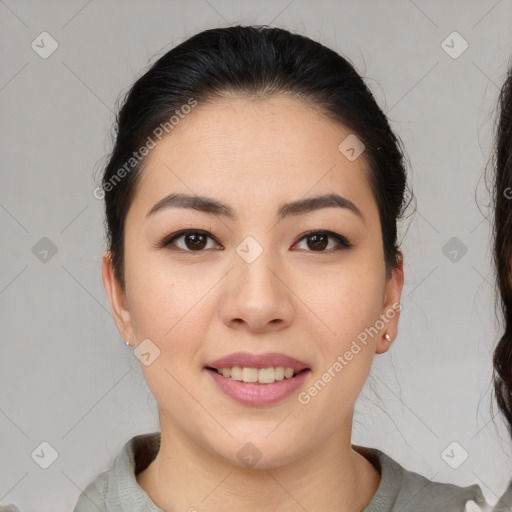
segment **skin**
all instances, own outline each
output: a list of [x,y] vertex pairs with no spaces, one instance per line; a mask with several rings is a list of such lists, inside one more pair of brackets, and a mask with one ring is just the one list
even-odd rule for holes
[[[296,97],[276,96],[259,100],[231,96],[199,105],[150,153],[125,222],[125,290],[115,278],[108,250],[103,257],[103,281],[119,333],[135,347],[147,337],[160,349],[160,356],[141,370],[158,404],[161,430],[161,448],[155,460],[136,479],[155,504],[166,510],[189,510],[191,506],[203,512],[215,512],[229,508],[242,511],[360,511],[376,492],[381,476],[371,462],[351,446],[352,410],[369,372],[374,354],[386,352],[396,335],[399,313],[305,406],[297,401],[297,393],[271,406],[240,405],[222,393],[204,368],[205,364],[235,351],[281,352],[308,363],[312,370],[299,391],[307,390],[349,348],[353,340],[399,302],[403,284],[402,262],[386,276],[378,208],[368,182],[368,171],[364,155],[350,162],[337,148],[351,132]],[[146,217],[152,206],[172,191],[211,197],[230,205],[238,215],[236,220],[189,209],[169,208]],[[328,207],[277,221],[276,211],[282,203],[333,191],[355,203],[363,219],[348,209]],[[158,248],[158,242],[183,229],[200,229],[211,233],[205,248],[198,250],[182,236],[167,248]],[[304,232],[325,228],[346,237],[354,246],[336,251],[337,239],[329,238],[327,247],[319,249]],[[247,236],[253,236],[264,250],[250,265],[234,251]],[[255,467],[245,467],[236,454],[250,440],[262,454]]]

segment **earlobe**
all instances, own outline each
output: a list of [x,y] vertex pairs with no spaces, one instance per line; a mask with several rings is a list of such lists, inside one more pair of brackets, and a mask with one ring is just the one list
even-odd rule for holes
[[126,303],[125,291],[117,279],[115,274],[110,251],[105,251],[102,258],[102,278],[104,286],[110,305],[113,318],[117,328],[123,340],[130,340],[132,336],[132,328],[130,316]]
[[400,300],[403,287],[404,278],[403,271],[403,256],[399,253],[396,264],[390,271],[390,276],[386,283],[383,310],[381,318],[384,325],[377,341],[375,351],[378,354],[386,352],[390,347],[397,335],[398,331],[398,326],[401,308]]
[[393,340],[389,333],[386,332],[385,334],[380,333],[380,338],[377,340],[375,353],[380,354],[384,353],[388,351],[393,341]]

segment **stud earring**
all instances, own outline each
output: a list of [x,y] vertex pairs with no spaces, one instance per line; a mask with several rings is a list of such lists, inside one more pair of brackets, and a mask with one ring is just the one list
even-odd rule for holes
[[389,334],[387,332],[384,337],[385,337],[386,341],[389,341],[387,342],[391,341],[391,338]]
[[130,345],[129,341],[125,341],[125,343],[128,347]]

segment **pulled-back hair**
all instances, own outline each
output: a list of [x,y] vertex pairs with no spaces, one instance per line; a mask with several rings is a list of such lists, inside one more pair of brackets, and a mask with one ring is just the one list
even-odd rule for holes
[[173,118],[190,109],[192,105],[233,94],[250,97],[267,97],[277,94],[284,94],[301,99],[351,130],[365,146],[364,156],[369,170],[369,180],[379,210],[386,267],[388,271],[397,264],[400,253],[397,242],[397,220],[403,213],[405,203],[406,174],[401,144],[391,129],[386,117],[363,80],[348,61],[336,52],[311,39],[282,29],[265,26],[233,26],[206,30],[191,37],[162,56],[136,81],[126,95],[117,117],[115,146],[104,171],[101,189],[105,199],[106,235],[116,277],[124,288],[123,244],[125,219],[135,193],[136,185],[143,169],[144,159],[132,157]]

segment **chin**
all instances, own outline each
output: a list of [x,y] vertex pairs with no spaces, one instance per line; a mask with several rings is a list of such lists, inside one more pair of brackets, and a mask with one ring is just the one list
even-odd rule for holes
[[259,469],[261,470],[272,469],[284,466],[295,461],[300,455],[294,447],[300,447],[304,448],[304,443],[297,442],[291,443],[289,436],[287,441],[277,435],[272,441],[267,437],[269,430],[268,429],[260,435],[255,435],[254,431],[250,434],[243,437],[237,437],[229,441],[227,446],[220,446],[214,442],[209,445],[208,450],[214,455],[222,459],[227,463],[242,469]]

